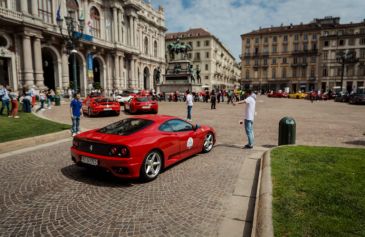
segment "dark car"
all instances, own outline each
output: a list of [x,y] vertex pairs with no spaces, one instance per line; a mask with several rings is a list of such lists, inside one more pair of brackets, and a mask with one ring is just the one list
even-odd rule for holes
[[365,104],[365,93],[355,93],[349,96],[349,103],[352,104]]
[[343,92],[339,92],[335,94],[337,95],[336,96],[334,100],[336,102],[347,102],[349,101],[349,97],[350,97],[349,93]]

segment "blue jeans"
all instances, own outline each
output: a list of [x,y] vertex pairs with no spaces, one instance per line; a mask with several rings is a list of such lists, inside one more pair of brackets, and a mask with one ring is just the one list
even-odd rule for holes
[[245,129],[248,139],[248,145],[253,146],[254,144],[254,140],[253,125],[253,121],[251,120],[246,120],[246,118],[244,122],[245,128]]
[[73,116],[72,119],[72,126],[71,131],[72,133],[76,133],[80,131],[79,127],[80,123],[80,117]]
[[192,106],[187,106],[187,119],[190,119],[191,121],[191,116]]
[[6,106],[7,110],[7,115],[11,114],[10,113],[10,108],[9,104],[10,100],[5,99],[7,100],[2,99],[2,106],[0,112],[1,116],[3,113],[3,111]]

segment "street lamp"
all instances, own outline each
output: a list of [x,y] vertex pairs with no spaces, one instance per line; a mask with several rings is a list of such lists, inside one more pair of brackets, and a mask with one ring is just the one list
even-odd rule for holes
[[354,51],[347,50],[345,51],[341,51],[337,52],[336,56],[337,62],[341,64],[341,69],[342,67],[341,74],[341,93],[343,89],[344,72],[345,66],[345,65],[352,64],[356,64],[359,60],[360,59],[356,58],[356,52]]
[[[76,54],[77,52],[76,47],[76,43],[83,37],[83,33],[85,24],[85,20],[81,18],[78,19],[78,24],[74,17],[76,13],[73,9],[68,11],[68,16],[64,17],[66,23],[67,29],[67,35],[63,35],[63,19],[58,15],[56,21],[57,19],[57,24],[60,30],[61,35],[66,43],[66,47],[67,51],[70,57],[72,54],[72,73],[73,85],[74,93],[77,93],[78,88],[77,87],[77,75]],[[77,25],[79,29],[79,33],[77,30]]]

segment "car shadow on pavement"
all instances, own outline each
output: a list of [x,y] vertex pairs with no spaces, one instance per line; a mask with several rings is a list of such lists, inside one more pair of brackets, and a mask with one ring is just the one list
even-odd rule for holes
[[87,184],[96,186],[109,187],[131,187],[142,182],[138,180],[131,180],[123,179],[116,177],[109,173],[104,170],[91,167],[90,168],[77,166],[76,164],[72,164],[61,169],[62,174],[66,177],[73,180]]
[[352,145],[365,146],[365,140],[355,140],[353,141],[349,141],[343,142],[346,144]]

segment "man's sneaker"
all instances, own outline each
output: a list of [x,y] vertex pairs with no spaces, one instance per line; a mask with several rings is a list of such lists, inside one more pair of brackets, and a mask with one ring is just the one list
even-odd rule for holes
[[18,116],[13,117],[16,119],[20,117]]
[[76,133],[72,133],[72,137],[76,136],[77,134]]
[[254,147],[252,145],[246,144],[244,147],[244,149],[252,149]]

